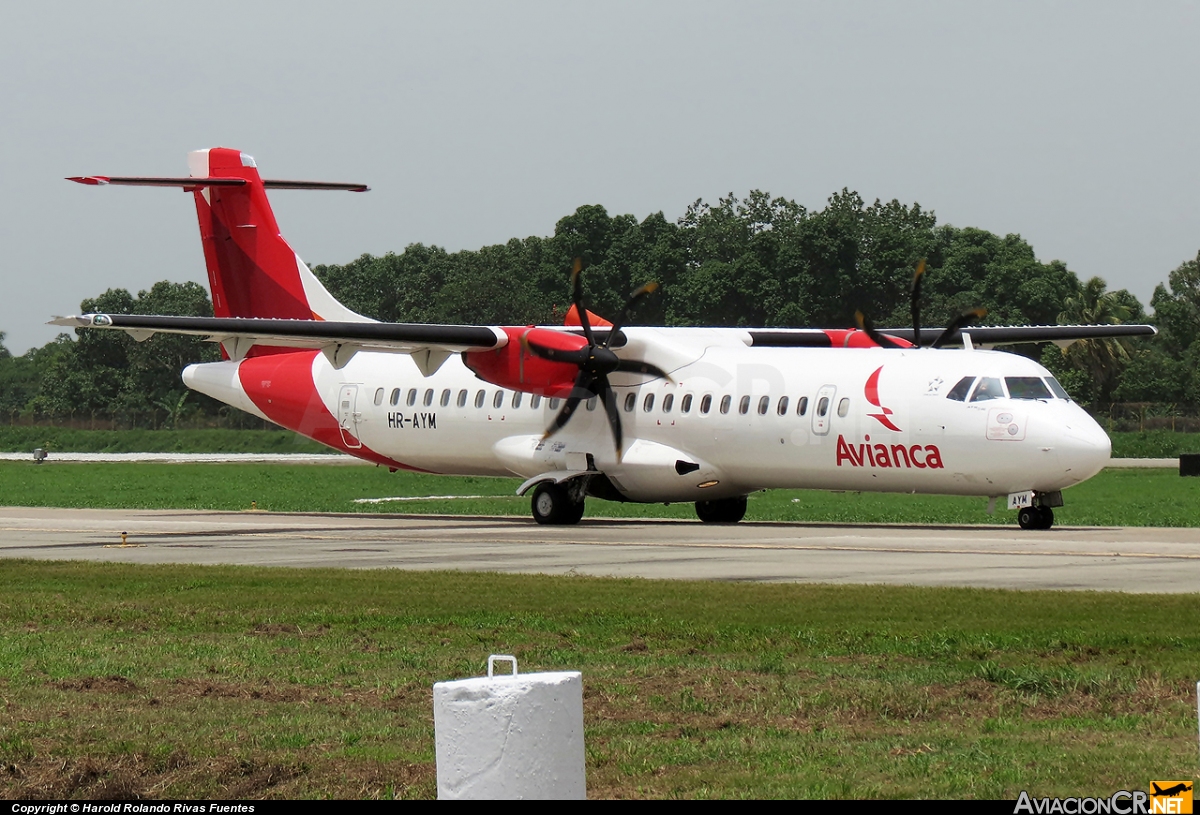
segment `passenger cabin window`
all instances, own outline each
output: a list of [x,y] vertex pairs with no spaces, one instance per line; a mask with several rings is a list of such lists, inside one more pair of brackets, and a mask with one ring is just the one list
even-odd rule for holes
[[451,389],[444,389],[441,396],[440,402],[440,406],[445,407],[449,405],[451,397]]
[[845,397],[839,401],[837,412],[838,416],[843,418],[847,416],[850,402],[849,398]]
[[725,395],[721,398],[719,409],[721,414],[728,414],[731,406],[732,397],[729,395]]
[[662,401],[662,413],[670,413],[672,409],[674,400],[673,395],[668,393],[664,397]]
[[402,392],[400,388],[396,388],[391,391],[389,402],[392,406],[396,406],[399,404]]
[[807,396],[803,396],[799,398],[797,405],[797,415],[802,416],[806,415],[809,400]]
[[494,393],[492,403],[494,408],[498,409],[502,406],[504,399],[504,390],[499,390]]
[[423,401],[423,405],[427,407],[431,406],[433,402],[434,396],[434,390],[430,388],[426,390],[424,396]]
[[486,397],[486,393],[485,390],[481,389],[476,393],[474,401],[475,408],[483,408]]
[[643,400],[643,412],[651,412],[654,406],[655,398],[653,393],[648,393]]
[[409,390],[407,395],[406,404],[411,407],[415,405],[417,398],[418,393],[417,389],[413,388]]
[[748,414],[751,396],[746,395],[741,398],[739,405],[739,414],[744,415]]
[[552,412],[558,409],[561,400],[558,398],[550,398],[548,401],[548,407]]
[[1053,398],[1049,389],[1039,377],[1005,377],[1005,382],[1010,398],[1032,400]]
[[465,407],[467,401],[468,395],[468,391],[465,389],[461,389],[459,393],[457,399],[457,406],[461,408]]
[[757,411],[759,415],[765,415],[769,408],[770,400],[770,396],[764,396],[759,399]]
[[636,405],[636,395],[633,391],[626,395],[624,402],[624,411],[628,413],[633,411]]
[[690,412],[693,401],[693,395],[689,393],[684,395],[681,401],[680,411],[685,414]]
[[531,409],[537,409],[540,407],[541,399],[542,399],[541,395],[535,394],[531,397],[530,404]]
[[971,387],[975,380],[975,376],[968,376],[962,378],[947,394],[946,398],[958,401],[965,401]]
[[383,404],[385,393],[385,388],[378,388],[375,393],[374,398],[374,403],[376,406],[380,406]]
[[707,414],[710,412],[712,403],[712,394],[706,394],[701,398],[700,407],[700,414]]
[[777,406],[777,413],[780,417],[786,415],[789,404],[789,398],[786,396],[781,396]]
[[511,404],[513,409],[517,409],[520,408],[522,400],[522,392],[518,391],[514,391],[512,400]]
[[816,410],[818,417],[823,417],[827,415],[830,401],[828,397],[821,397],[818,402]]
[[1003,386],[998,378],[990,377],[983,377],[980,381],[972,395],[969,401],[972,403],[1004,398]]
[[598,396],[593,396],[586,400],[586,409],[589,411],[595,411],[598,399]]

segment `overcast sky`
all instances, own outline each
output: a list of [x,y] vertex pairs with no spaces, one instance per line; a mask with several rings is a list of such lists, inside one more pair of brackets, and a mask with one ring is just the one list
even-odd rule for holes
[[210,146],[236,147],[255,156],[265,177],[369,182],[370,194],[277,191],[272,198],[284,235],[309,263],[339,263],[423,241],[456,251],[553,231],[556,220],[584,204],[602,204],[612,213],[681,215],[692,200],[762,189],[816,209],[842,187],[935,210],[941,222],[1024,236],[1042,260],[1061,259],[1082,278],[1097,275],[1147,301],[1155,285],[1200,249],[1197,197],[1200,192],[1200,7],[1195,3],[736,2],[359,3],[5,3],[0,13],[0,245],[4,267],[0,327],[16,354],[55,336],[44,321],[111,287],[141,290],[161,279],[206,281],[192,201],[178,190],[79,187],[61,179],[80,174],[186,175],[186,152]]

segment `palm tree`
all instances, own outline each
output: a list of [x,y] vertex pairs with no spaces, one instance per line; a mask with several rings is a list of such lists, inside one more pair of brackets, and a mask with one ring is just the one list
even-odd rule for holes
[[[1091,376],[1096,384],[1098,393],[1102,399],[1107,399],[1115,386],[1118,374],[1130,358],[1129,340],[1118,338],[1098,338],[1075,341],[1062,351],[1072,365]],[[1130,309],[1115,292],[1108,291],[1104,279],[1092,276],[1081,288],[1078,293],[1067,298],[1057,319],[1060,325],[1111,325],[1124,323],[1130,316]]]

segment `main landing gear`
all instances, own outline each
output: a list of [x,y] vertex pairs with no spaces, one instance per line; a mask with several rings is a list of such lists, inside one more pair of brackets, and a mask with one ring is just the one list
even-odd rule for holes
[[696,502],[696,513],[700,520],[706,523],[721,523],[732,524],[737,523],[743,519],[747,508],[747,499],[745,495],[740,497]]
[[533,493],[531,502],[533,518],[541,525],[567,525],[578,524],[584,513],[584,500],[582,495],[575,496],[570,486],[551,482],[543,482],[537,486]]

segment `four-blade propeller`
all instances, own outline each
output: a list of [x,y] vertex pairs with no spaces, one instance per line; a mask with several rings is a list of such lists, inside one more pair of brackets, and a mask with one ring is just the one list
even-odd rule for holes
[[[609,347],[637,304],[645,297],[656,292],[659,287],[656,282],[647,283],[633,292],[601,343],[594,336],[588,311],[583,303],[582,260],[575,258],[572,271],[572,300],[587,344],[579,348],[555,348],[526,337],[521,342],[529,352],[548,361],[575,365],[579,371],[571,391],[543,438],[548,438],[564,427],[576,412],[581,402],[596,397],[603,403],[612,432],[619,462],[623,451],[623,432],[616,396],[607,376],[614,372],[632,373],[670,380],[668,373],[649,362],[619,358]],[[927,262],[923,258],[917,264],[910,292],[911,310],[914,334],[913,346],[921,347],[920,294]],[[977,308],[963,313],[950,322],[930,346],[938,349],[970,322],[986,315],[987,309]],[[877,345],[886,348],[900,348],[911,347],[879,331],[862,311],[856,311],[857,326]]]
[[530,339],[524,339],[522,344],[533,354],[549,361],[573,364],[579,369],[574,385],[562,408],[546,432],[546,439],[565,426],[577,410],[581,401],[597,396],[603,403],[613,435],[619,462],[623,451],[623,435],[617,400],[608,378],[609,373],[620,372],[647,375],[656,378],[671,379],[667,373],[655,365],[642,361],[619,358],[609,347],[639,301],[658,290],[658,284],[653,282],[644,285],[633,292],[602,343],[598,343],[593,334],[588,312],[583,303],[581,259],[576,258],[572,269],[573,302],[587,342],[585,347],[570,350],[556,349]]
[[[919,348],[921,344],[920,311],[920,296],[921,286],[926,267],[926,259],[921,259],[917,265],[910,292],[911,309],[914,339],[912,345]],[[940,348],[953,337],[955,333],[974,320],[981,318],[987,314],[987,309],[981,307],[964,312],[951,321],[931,344],[931,348]],[[855,314],[858,327],[878,346],[886,348],[905,348],[910,346],[901,343],[876,329],[868,317],[860,310]]]

